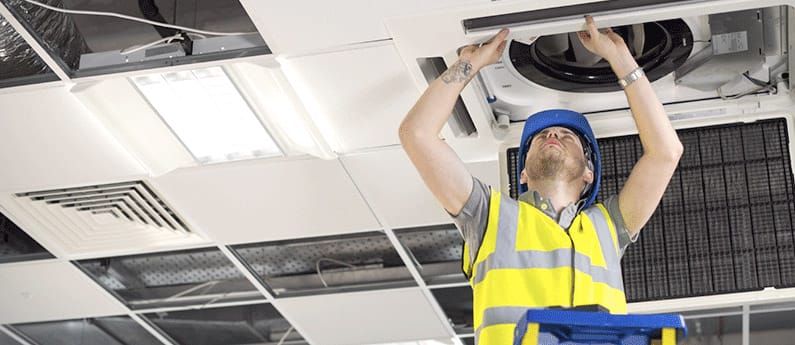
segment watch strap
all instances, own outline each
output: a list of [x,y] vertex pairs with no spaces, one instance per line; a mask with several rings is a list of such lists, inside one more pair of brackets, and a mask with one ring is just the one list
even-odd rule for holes
[[624,77],[618,80],[619,85],[624,89],[636,81],[644,77],[645,75],[644,71],[642,67],[638,67]]

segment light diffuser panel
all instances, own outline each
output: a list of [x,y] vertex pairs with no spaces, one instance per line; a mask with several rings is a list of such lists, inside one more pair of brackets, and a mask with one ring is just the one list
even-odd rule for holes
[[133,82],[166,123],[198,161],[203,163],[259,157],[269,157],[283,155],[281,151],[225,72],[220,66],[200,69],[132,77]]

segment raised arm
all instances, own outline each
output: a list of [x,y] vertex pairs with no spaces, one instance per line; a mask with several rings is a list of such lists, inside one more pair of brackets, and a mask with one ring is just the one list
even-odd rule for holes
[[472,177],[456,153],[439,137],[439,133],[450,116],[458,96],[463,89],[482,67],[497,62],[505,47],[505,40],[509,30],[503,30],[488,43],[479,47],[471,46],[462,49],[458,61],[451,65],[440,77],[433,81],[409,112],[400,126],[399,133],[401,144],[427,186],[446,210],[454,215],[458,215],[469,197],[472,189]]
[[[619,206],[626,225],[631,236],[636,235],[649,219],[657,207],[676,168],[683,151],[683,147],[670,123],[663,107],[652,88],[648,79],[644,77],[627,86],[624,90],[639,134],[643,149],[643,154],[633,168],[629,177],[619,194]],[[609,29],[604,34],[598,31],[591,17],[587,15],[586,20],[587,32],[578,33],[585,47],[606,59],[618,78],[623,78],[637,68],[638,66],[622,38]]]

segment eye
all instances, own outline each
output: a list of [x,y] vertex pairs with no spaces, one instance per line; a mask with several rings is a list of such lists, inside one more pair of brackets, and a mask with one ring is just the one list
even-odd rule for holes
[[566,139],[572,140],[576,138],[576,136],[574,132],[570,130],[566,129],[562,129],[561,132],[563,138]]

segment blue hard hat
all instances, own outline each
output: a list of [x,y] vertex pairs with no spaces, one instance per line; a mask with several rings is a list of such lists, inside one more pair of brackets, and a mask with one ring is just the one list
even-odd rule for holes
[[585,117],[581,114],[570,110],[560,109],[553,109],[539,112],[534,114],[527,118],[522,135],[520,145],[520,150],[517,165],[516,183],[520,195],[528,190],[527,185],[520,183],[521,173],[524,169],[526,157],[529,150],[530,141],[534,135],[546,128],[554,126],[566,127],[579,135],[583,145],[586,157],[590,159],[593,167],[594,181],[584,193],[581,199],[586,200],[584,208],[589,207],[594,201],[600,185],[601,177],[601,169],[600,154],[597,141],[589,124]]

